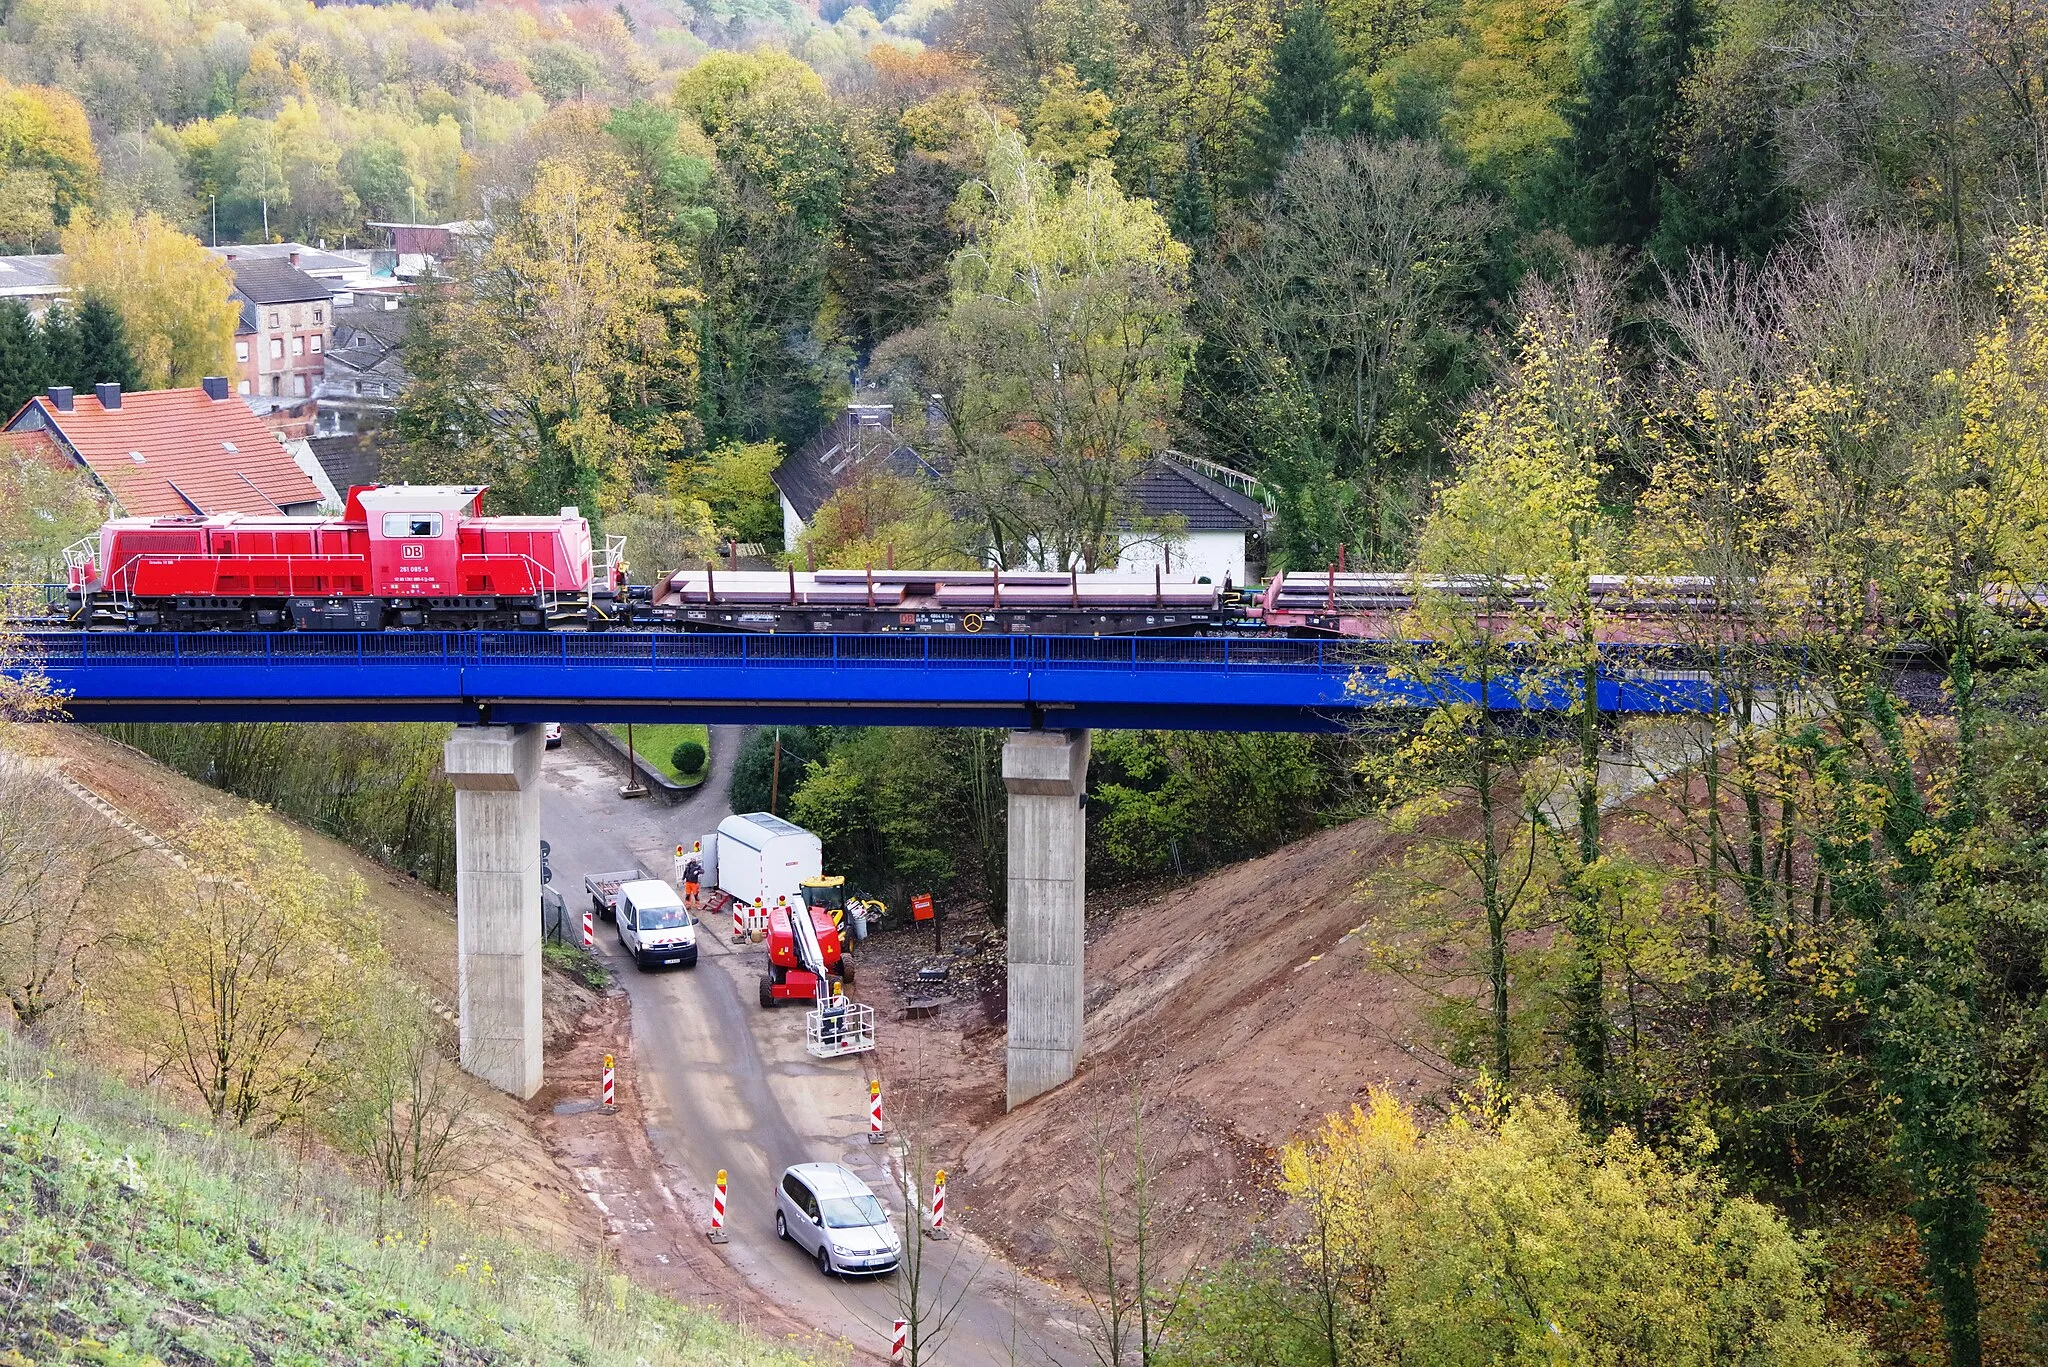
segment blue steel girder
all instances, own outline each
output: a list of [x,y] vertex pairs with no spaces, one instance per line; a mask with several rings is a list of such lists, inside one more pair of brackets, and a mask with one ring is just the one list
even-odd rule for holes
[[[1420,682],[1391,667],[1387,643],[1235,637],[1090,637],[487,632],[278,633],[45,633],[28,636],[29,650],[78,720],[434,720],[464,722],[687,720],[717,722],[1340,731],[1361,711],[1477,698],[1476,686],[1452,678]],[[1613,713],[1711,711],[1718,703],[1712,683],[1659,653],[1618,647],[1609,650],[1600,685],[1600,706]],[[1496,681],[1489,700],[1501,709],[1555,710],[1571,703],[1567,690]]]

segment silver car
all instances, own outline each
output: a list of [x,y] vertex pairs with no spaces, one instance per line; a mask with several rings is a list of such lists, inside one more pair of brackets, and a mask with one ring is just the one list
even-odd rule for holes
[[834,1163],[808,1163],[791,1166],[784,1171],[777,1193],[775,1222],[778,1238],[793,1241],[814,1257],[823,1274],[884,1274],[898,1266],[902,1246],[885,1207],[859,1177],[842,1165]]

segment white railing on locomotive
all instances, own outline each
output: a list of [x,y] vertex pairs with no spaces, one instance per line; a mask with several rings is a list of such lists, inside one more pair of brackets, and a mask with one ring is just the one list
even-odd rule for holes
[[64,548],[60,553],[66,567],[68,581],[73,572],[82,570],[81,583],[89,583],[98,569],[100,535],[95,533]]
[[623,535],[605,535],[602,549],[593,546],[591,579],[593,588],[601,582],[609,586],[615,571],[623,568],[626,539]]

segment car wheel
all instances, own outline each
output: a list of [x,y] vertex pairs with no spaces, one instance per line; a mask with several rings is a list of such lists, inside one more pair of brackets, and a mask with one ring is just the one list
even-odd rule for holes
[[778,1211],[775,1218],[775,1227],[778,1240],[789,1241],[789,1236],[786,1221],[782,1212]]
[[821,1273],[829,1277],[834,1275],[829,1249],[829,1242],[821,1242],[817,1254],[817,1264]]
[[642,972],[651,972],[652,966],[648,958],[643,954],[636,953],[634,957],[636,965]]

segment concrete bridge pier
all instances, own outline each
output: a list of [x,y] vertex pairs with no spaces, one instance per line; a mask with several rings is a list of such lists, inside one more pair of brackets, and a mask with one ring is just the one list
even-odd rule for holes
[[1085,785],[1091,747],[1089,731],[1014,731],[1003,750],[1002,773],[1008,797],[1008,1019],[1007,1106],[1011,1108],[1073,1077],[1082,1049],[1085,882]]
[[541,725],[458,726],[445,744],[445,770],[455,789],[460,1063],[466,1070],[521,1099],[537,1092],[542,1078],[542,970],[540,916],[540,804],[537,784],[544,745]]

